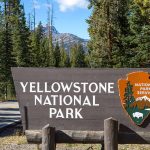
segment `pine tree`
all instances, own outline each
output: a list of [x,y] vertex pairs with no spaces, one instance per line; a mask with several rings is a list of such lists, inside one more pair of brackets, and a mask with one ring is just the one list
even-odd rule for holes
[[[94,2],[96,1],[91,1],[91,6],[93,9],[93,10],[92,14],[87,22],[89,23],[89,32],[91,39],[88,46],[89,46],[90,52],[90,61],[91,67],[111,67],[112,65],[112,45],[114,41],[111,41],[114,39],[112,39],[114,35],[113,34],[116,22],[116,18],[117,14],[116,13],[116,9],[114,6],[114,2],[109,1],[101,0],[103,1]],[[111,12],[112,10],[112,8],[113,10],[113,12]],[[112,7],[113,5],[114,9]],[[111,4],[109,3],[111,2]]]
[[61,45],[60,50],[61,59],[60,62],[60,67],[69,67],[70,65],[70,60],[69,56],[65,50],[64,45],[63,39]]
[[89,25],[89,32],[91,39],[88,44],[89,52],[90,66],[93,67],[120,67],[124,64],[119,64],[117,63],[123,62],[124,56],[123,58],[125,52],[122,48],[123,43],[122,40],[122,34],[124,34],[126,28],[128,32],[127,22],[127,20],[125,16],[127,7],[127,1],[119,0],[121,1],[115,0],[105,0],[97,1],[91,0],[90,3],[90,7],[88,7],[93,9],[92,15],[90,17],[87,21]]
[[[49,67],[54,67],[56,62],[55,61],[54,47],[51,43],[49,46],[49,54],[48,52],[49,60]],[[48,39],[48,41],[49,41],[49,40]]]
[[118,3],[118,19],[117,19],[119,27],[119,32],[117,36],[117,41],[115,43],[115,49],[114,49],[112,54],[114,65],[113,67],[118,67],[116,68],[125,67],[130,67],[129,61],[131,56],[130,55],[129,51],[130,47],[130,46],[127,42],[127,38],[125,38],[129,35],[130,31],[130,28],[128,20],[129,10],[129,1],[131,0],[119,0]]
[[127,87],[125,89],[124,99],[126,103],[126,106],[127,108],[131,106],[129,105],[132,104],[135,100],[133,94],[133,87],[129,81],[127,83]]
[[80,68],[86,67],[85,58],[85,52],[83,48],[83,45],[79,43],[77,46],[78,46],[77,49],[77,57],[76,55],[77,59],[77,67],[82,67]]
[[54,54],[55,62],[55,67],[60,67],[61,56],[60,49],[58,42],[57,41],[55,48]]
[[131,55],[132,53],[132,57],[130,57],[130,67],[146,67],[150,65],[149,56],[150,58],[150,31],[149,16],[143,15],[141,11],[139,6],[136,3],[132,2],[131,1],[130,8],[130,16],[129,14],[128,19],[130,26],[130,34],[128,37],[128,43],[130,43],[130,49],[129,51]]
[[25,67],[29,66],[31,62],[30,49],[30,41],[29,36],[30,38],[30,33],[28,28],[26,24],[26,20],[23,6],[20,4],[20,0],[16,0],[12,3],[13,9],[13,15],[11,15],[13,29],[12,35],[13,43],[13,50],[16,60],[16,62],[17,66],[24,67]]
[[43,41],[44,36],[44,32],[43,27],[41,21],[38,25],[38,26],[35,30],[31,35],[31,39],[32,43],[31,41],[32,49],[32,62],[33,66],[38,67],[42,66],[41,65],[41,58],[42,60],[41,53],[42,55],[41,50],[41,45]]
[[65,66],[66,67],[70,67],[71,66],[70,62],[70,58],[68,54],[66,52],[67,56]]
[[12,48],[13,50],[12,43],[12,32],[11,25],[9,21],[10,17],[9,8],[9,3],[6,1],[5,1],[2,3],[4,6],[3,14],[1,11],[1,14],[2,20],[0,20],[1,24],[0,29],[0,83],[3,88],[3,91],[5,95],[5,99],[7,99],[7,98],[8,88],[9,90],[12,86],[10,87],[11,83],[12,85],[11,67],[15,65],[12,53]]
[[49,45],[48,38],[44,37],[43,38],[40,44],[40,59],[41,63],[40,61],[40,67],[49,67]]
[[0,22],[1,26],[0,31],[0,79],[5,84],[4,86],[6,90],[5,91],[5,99],[7,96],[8,91],[12,92],[13,94],[14,90],[13,83],[11,73],[11,67],[18,66],[29,66],[30,64],[30,49],[29,45],[30,45],[29,37],[30,33],[29,30],[26,25],[26,20],[23,6],[20,4],[20,0],[13,0],[15,1],[9,0],[4,0],[0,3],[4,6],[2,12],[0,16],[2,18]]
[[52,8],[48,7],[47,6],[48,10],[48,13],[47,11],[48,15],[47,21],[48,29],[48,36],[49,50],[49,66],[53,66],[52,67],[56,65],[55,58],[55,51],[54,53],[55,50],[53,44],[53,34],[52,30],[53,26],[54,14],[53,7],[53,3],[50,3],[49,0],[47,0],[47,4],[52,6],[50,7]]
[[76,56],[77,52],[77,45],[75,44],[76,45],[72,46],[70,52],[71,50],[70,57],[70,61],[71,67],[77,67],[77,54]]
[[5,75],[3,71],[3,64],[4,66],[3,57],[3,53],[5,50],[3,46],[4,46],[4,16],[0,5],[0,98],[3,98],[4,100],[5,88],[5,83],[4,85],[3,80]]
[[31,64],[31,44],[30,35],[30,31],[27,25],[25,16],[24,7],[22,6],[21,22],[21,32],[22,38],[21,36],[22,40],[21,38],[23,48],[22,53],[22,59],[21,57],[22,61],[22,65],[20,66],[25,67],[29,67]]
[[71,49],[71,54],[70,59],[71,67],[85,67],[86,66],[85,59],[85,53],[83,49],[83,47],[79,42],[78,44],[74,44],[74,45]]

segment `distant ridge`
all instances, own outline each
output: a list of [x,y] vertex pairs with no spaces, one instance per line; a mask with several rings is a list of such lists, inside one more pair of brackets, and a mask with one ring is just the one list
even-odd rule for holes
[[[55,27],[53,26],[50,28],[52,29],[53,39],[53,43],[55,46],[58,41],[59,45],[61,45],[62,41],[64,42],[64,46],[67,52],[69,53],[70,47],[75,44],[80,43],[82,44],[85,51],[87,51],[87,45],[88,41],[87,39],[83,39],[73,34],[69,33],[59,33]],[[42,28],[44,29],[44,31],[46,36],[48,36],[48,31],[49,27],[47,26]]]

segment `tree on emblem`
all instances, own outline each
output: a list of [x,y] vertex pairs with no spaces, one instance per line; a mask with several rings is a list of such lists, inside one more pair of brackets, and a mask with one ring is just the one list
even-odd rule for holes
[[124,99],[126,104],[126,108],[129,108],[131,104],[135,101],[135,99],[133,95],[133,84],[132,86],[129,80],[127,83],[127,87],[125,89]]

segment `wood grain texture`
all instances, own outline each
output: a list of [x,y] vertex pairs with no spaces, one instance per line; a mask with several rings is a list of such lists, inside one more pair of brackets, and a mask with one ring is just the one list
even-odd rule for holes
[[[80,143],[87,144],[85,143],[98,144],[103,144],[104,142],[104,132],[102,131],[83,131],[65,130],[61,130],[63,131],[57,130],[55,133],[56,144],[57,143]],[[118,135],[118,143],[121,144],[150,144],[150,132],[137,132],[131,133],[119,132]],[[27,138],[27,141],[32,144],[41,144],[42,142],[42,131],[40,130],[27,130],[26,129],[25,134]]]
[[[104,133],[101,131],[78,131],[66,130],[62,130],[64,131],[57,130],[55,133],[56,144],[57,143],[103,143],[104,139]],[[40,143],[41,145],[42,139],[42,131],[40,130],[26,130],[25,132],[26,138],[27,136],[28,143],[35,144],[33,143],[38,144]]]
[[112,118],[107,118],[109,119],[104,120],[104,146],[105,150],[118,150],[118,121],[116,121],[116,120]]
[[55,135],[55,128],[51,127],[50,126],[49,124],[47,125],[44,127],[43,126],[42,133],[42,150],[56,150]]

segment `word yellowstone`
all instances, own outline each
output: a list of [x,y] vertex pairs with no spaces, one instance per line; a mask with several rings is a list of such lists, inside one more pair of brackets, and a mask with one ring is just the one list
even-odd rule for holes
[[114,93],[114,83],[99,83],[91,82],[93,83],[83,82],[69,82],[71,83],[57,82],[51,83],[45,82],[42,84],[39,82],[20,82],[20,84],[24,93],[28,92],[33,93],[59,93],[60,91],[69,93],[71,90],[75,93],[81,93],[79,92],[85,93],[89,92],[94,93],[103,93],[101,92],[108,93]]

